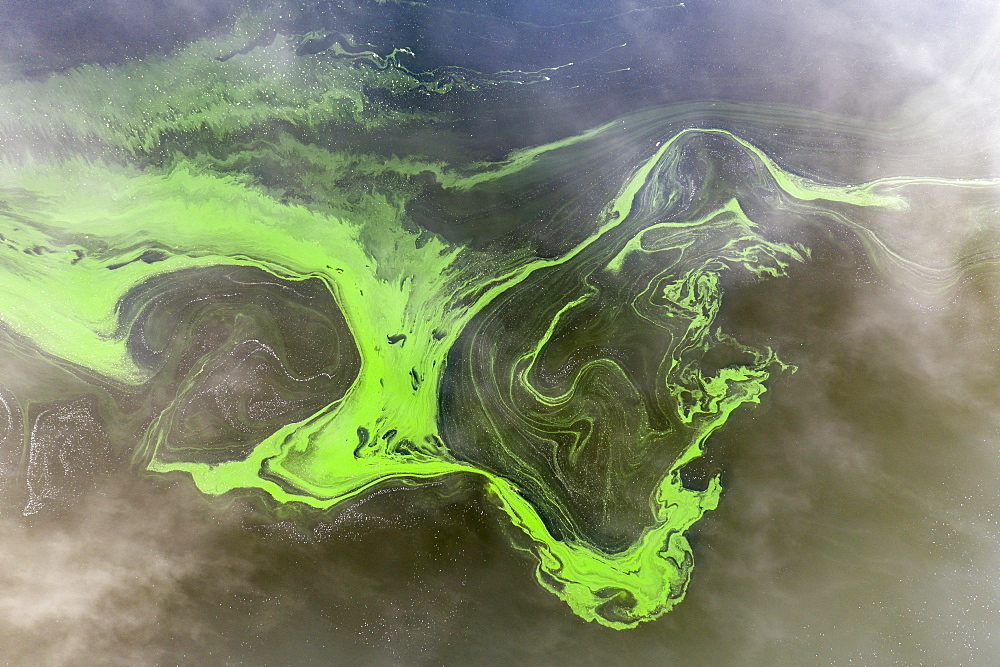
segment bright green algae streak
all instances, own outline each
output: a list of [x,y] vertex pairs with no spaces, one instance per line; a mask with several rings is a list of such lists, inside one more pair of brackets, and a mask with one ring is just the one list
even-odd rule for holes
[[[706,440],[740,405],[758,402],[770,374],[786,367],[771,350],[745,347],[715,327],[724,275],[735,272],[757,279],[783,276],[792,263],[808,260],[807,248],[779,240],[748,215],[748,202],[810,213],[849,227],[852,211],[905,209],[897,181],[845,187],[822,184],[789,173],[755,146],[726,130],[674,127],[655,112],[633,120],[635,145],[624,168],[607,168],[616,183],[604,207],[563,217],[558,252],[538,256],[531,247],[460,244],[418,228],[407,208],[425,187],[438,188],[442,202],[493,187],[511,196],[546,170],[583,171],[610,162],[620,132],[615,124],[464,172],[417,159],[331,151],[279,132],[257,141],[240,136],[277,119],[303,129],[347,122],[370,128],[421,121],[420,114],[364,115],[359,90],[364,82],[417,90],[422,83],[396,68],[347,69],[320,57],[301,62],[280,42],[221,63],[209,57],[220,47],[208,41],[153,63],[76,71],[29,86],[51,115],[48,125],[26,128],[17,109],[6,111],[3,122],[53,148],[43,158],[12,157],[0,170],[3,241],[0,253],[0,313],[5,324],[52,355],[100,374],[117,385],[141,388],[152,374],[130,354],[122,305],[124,295],[155,276],[219,265],[254,266],[284,281],[321,280],[343,314],[360,358],[360,370],[345,394],[306,419],[283,426],[238,459],[200,462],[197,451],[171,448],[171,435],[184,418],[180,404],[169,405],[148,427],[133,457],[152,472],[186,472],[206,494],[258,488],[278,501],[330,509],[387,482],[414,486],[456,474],[479,476],[491,498],[526,538],[521,545],[537,559],[537,580],[583,618],[621,629],[664,614],[684,597],[694,561],[685,533],[720,497],[718,477],[698,491],[683,486],[680,469],[702,454]],[[607,312],[647,329],[661,342],[642,381],[622,359],[597,354],[578,364],[564,349],[574,328],[619,335]],[[526,314],[534,339],[501,342],[491,328],[519,292],[536,294],[537,308]],[[228,155],[177,152],[155,162],[164,135],[187,132],[230,142]],[[635,530],[616,532],[616,547],[598,537],[602,529],[614,532],[616,488],[626,488]],[[747,167],[746,184],[711,173],[709,144]],[[260,181],[250,166],[255,162],[294,164],[293,188]],[[441,412],[446,372],[455,373],[463,397],[447,415]],[[711,370],[703,361],[710,351],[727,349],[734,360]],[[163,254],[157,262],[138,261],[150,247]],[[629,466],[650,485],[630,485]],[[136,98],[118,107],[111,103],[118,94]],[[358,173],[380,187],[360,188]],[[619,420],[614,403],[631,406]],[[185,81],[180,89],[155,82]]]

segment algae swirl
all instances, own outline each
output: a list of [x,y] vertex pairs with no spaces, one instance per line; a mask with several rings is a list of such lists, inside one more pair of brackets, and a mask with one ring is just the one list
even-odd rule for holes
[[[794,371],[770,348],[744,345],[717,325],[726,280],[774,280],[810,257],[806,228],[858,238],[872,257],[927,276],[936,269],[907,259],[874,220],[904,219],[922,188],[959,187],[994,194],[995,183],[896,178],[846,185],[806,178],[750,141],[761,128],[809,121],[801,114],[713,104],[650,109],[551,144],[517,150],[501,161],[472,163],[393,153],[387,136],[441,124],[443,113],[378,100],[424,98],[543,80],[544,73],[411,72],[400,64],[397,51],[382,55],[334,34],[264,34],[250,19],[231,35],[196,42],[171,55],[107,67],[90,66],[7,87],[0,103],[0,311],[7,348],[42,357],[91,388],[65,397],[2,394],[11,426],[52,420],[94,422],[106,457],[125,457],[139,470],[187,474],[203,493],[261,492],[281,504],[328,510],[386,485],[421,486],[455,474],[476,480],[522,536],[514,541],[535,559],[537,580],[583,618],[619,629],[657,618],[683,599],[695,560],[685,532],[720,501],[720,479],[690,489],[681,473],[740,405],[758,403],[774,373]],[[48,458],[27,427],[12,466]],[[32,493],[26,512],[41,506],[56,482],[27,471]],[[716,126],[696,126],[692,117],[714,117]]]

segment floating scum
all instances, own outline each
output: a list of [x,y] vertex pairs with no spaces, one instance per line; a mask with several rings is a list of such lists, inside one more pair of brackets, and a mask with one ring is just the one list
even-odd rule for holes
[[[905,216],[909,181],[891,179],[854,186],[825,185],[795,175],[730,130],[687,128],[679,111],[653,110],[552,144],[516,152],[502,162],[460,167],[429,159],[380,153],[378,140],[365,149],[338,149],[322,137],[361,136],[433,122],[431,113],[365,106],[364,87],[387,88],[402,96],[447,94],[451,87],[503,85],[452,72],[415,74],[370,52],[297,55],[292,36],[219,60],[218,54],[240,50],[237,35],[198,42],[168,57],[107,68],[87,67],[6,88],[1,117],[5,155],[0,176],[0,315],[5,325],[60,363],[127,394],[148,392],[172,368],[165,401],[130,452],[136,465],[158,473],[185,473],[207,495],[256,488],[280,503],[330,509],[387,484],[421,486],[453,474],[479,478],[486,493],[525,537],[517,543],[535,558],[537,580],[583,618],[621,629],[656,618],[683,599],[694,563],[685,532],[720,500],[717,476],[700,489],[686,488],[680,470],[702,454],[707,439],[741,404],[758,403],[770,374],[791,369],[770,350],[743,345],[715,325],[726,273],[754,280],[782,277],[792,263],[808,261],[809,248],[783,237],[775,212],[791,212],[816,224],[853,229],[874,249],[888,247],[859,223],[867,209]],[[267,324],[268,340],[251,336],[246,312],[230,307],[230,335],[211,350],[196,345],[202,300],[224,305],[253,281],[277,285],[292,301],[318,285],[327,296],[326,314],[294,310],[288,322]],[[292,364],[288,330],[311,330],[298,344],[337,347],[320,369]],[[252,353],[284,374],[265,402],[246,364]],[[248,396],[220,418],[196,410],[224,393]],[[337,381],[339,389],[306,401],[316,379]],[[283,422],[254,426],[268,406],[282,405]]]

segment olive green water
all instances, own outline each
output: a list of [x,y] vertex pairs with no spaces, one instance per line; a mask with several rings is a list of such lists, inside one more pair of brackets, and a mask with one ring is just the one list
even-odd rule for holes
[[[73,380],[11,381],[4,402],[12,435],[5,450],[25,489],[24,514],[45,513],[75,474],[102,459],[126,474],[184,481],[208,496],[250,499],[278,519],[330,520],[369,498],[393,489],[460,488],[510,523],[507,548],[526,552],[540,584],[583,619],[621,630],[654,620],[684,599],[699,554],[686,537],[705,513],[718,508],[725,483],[715,470],[699,473],[708,440],[736,414],[751,414],[777,381],[791,387],[806,360],[757,334],[726,301],[807,271],[818,251],[840,246],[877,280],[919,301],[945,298],[992,273],[999,183],[988,173],[900,172],[851,180],[820,175],[815,165],[816,132],[905,147],[884,125],[841,120],[789,107],[711,102],[653,107],[542,146],[523,147],[496,161],[449,160],[433,154],[396,154],[388,137],[443,123],[439,111],[372,104],[363,91],[376,88],[401,96],[473,95],[485,86],[540,84],[540,73],[414,72],[376,53],[302,52],[310,36],[283,35],[239,54],[259,29],[252,14],[226,36],[198,41],[169,55],[107,67],[90,66],[7,86],[0,111],[5,148],[0,174],[1,232],[0,306],[9,351]],[[941,202],[948,202],[949,244],[928,243]],[[42,430],[65,443],[48,452],[33,437]]]

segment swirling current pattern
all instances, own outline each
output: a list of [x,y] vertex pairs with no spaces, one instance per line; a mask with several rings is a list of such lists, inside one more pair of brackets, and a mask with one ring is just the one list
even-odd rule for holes
[[[200,41],[168,57],[107,68],[89,67],[14,86],[0,110],[5,161],[0,166],[0,313],[11,345],[41,356],[93,389],[47,400],[2,389],[3,467],[25,467],[31,513],[67,489],[72,469],[118,458],[155,473],[185,473],[207,495],[250,489],[279,503],[329,509],[386,485],[420,486],[455,474],[477,480],[521,535],[515,542],[534,557],[538,581],[584,618],[622,629],[661,616],[683,598],[695,560],[685,532],[720,500],[720,479],[686,485],[682,473],[738,407],[759,402],[772,375],[793,370],[774,350],[742,344],[717,324],[726,281],[776,279],[811,256],[805,228],[854,236],[876,260],[945,282],[947,269],[911,260],[873,220],[903,217],[924,188],[957,187],[993,193],[994,183],[897,178],[843,186],[804,178],[746,139],[763,125],[802,122],[795,114],[768,119],[751,110],[718,107],[716,127],[692,126],[693,107],[651,110],[545,146],[517,151],[501,162],[459,165],[380,152],[375,138],[346,150],[322,138],[334,132],[376,133],[434,121],[434,113],[374,103],[379,94],[431,96],[536,80],[539,73],[508,73],[492,79],[469,72],[410,73],[393,58],[353,46],[343,36],[255,34],[250,20],[228,37]],[[16,100],[33,100],[29,114]]]

